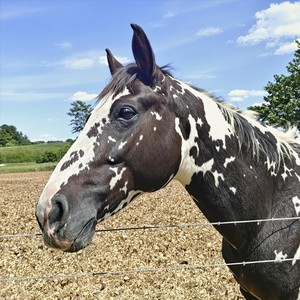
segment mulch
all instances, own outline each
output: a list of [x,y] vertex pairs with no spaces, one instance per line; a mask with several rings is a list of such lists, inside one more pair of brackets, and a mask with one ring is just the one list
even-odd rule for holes
[[[214,267],[183,270],[160,270],[164,268],[224,263],[221,254],[221,237],[212,226],[200,226],[198,227],[163,228],[158,229],[103,232],[96,233],[92,244],[78,253],[65,253],[46,247],[39,236],[28,237],[0,238],[0,281],[0,295],[0,299],[150,299],[244,299],[241,295],[237,284],[227,267]],[[143,195],[121,212],[99,224],[96,229],[127,227],[138,227],[148,225],[162,225],[203,222],[205,218],[181,185],[174,180],[165,188],[155,193]],[[33,173],[7,174],[0,175],[0,234],[40,233],[34,214],[36,202],[50,175],[49,171]],[[144,269],[158,269],[150,272],[122,272],[126,270],[142,270]],[[106,272],[116,272],[113,274],[102,274]],[[26,280],[15,280],[22,278]]]

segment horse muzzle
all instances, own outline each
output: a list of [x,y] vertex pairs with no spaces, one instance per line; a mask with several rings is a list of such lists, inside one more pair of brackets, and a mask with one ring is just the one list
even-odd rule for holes
[[68,252],[76,252],[88,246],[92,241],[94,235],[97,222],[96,217],[96,213],[92,210],[87,209],[83,210],[78,209],[80,213],[72,213],[72,211],[66,197],[60,193],[53,196],[50,202],[50,206],[46,207],[37,206],[36,213],[36,217],[39,225],[42,231],[45,244],[53,248]]

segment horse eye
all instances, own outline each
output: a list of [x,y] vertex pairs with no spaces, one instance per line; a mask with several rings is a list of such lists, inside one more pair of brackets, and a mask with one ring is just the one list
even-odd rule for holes
[[133,108],[129,107],[124,107],[120,109],[118,116],[118,118],[126,120],[130,120],[131,119],[136,115],[136,111]]

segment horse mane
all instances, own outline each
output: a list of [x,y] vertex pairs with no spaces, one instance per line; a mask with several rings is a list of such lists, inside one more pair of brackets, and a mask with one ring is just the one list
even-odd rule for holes
[[[143,82],[145,77],[145,72],[134,63],[131,63],[117,70],[113,75],[109,83],[108,84],[102,91],[97,98],[97,102],[104,98],[109,94],[111,94],[115,95],[122,92],[126,87],[129,88],[135,80],[136,79],[138,79]],[[161,72],[162,74],[168,76],[166,75],[171,76],[171,71],[170,73],[171,66],[169,65],[165,65],[161,67],[157,67]]]
[[299,152],[300,148],[300,140],[296,135],[296,128],[291,127],[285,132],[274,127],[263,124],[258,120],[258,115],[256,112],[248,110],[242,110],[237,108],[233,105],[224,101],[221,97],[217,97],[203,89],[189,85],[198,92],[205,94],[214,101],[215,101],[222,112],[227,122],[233,127],[239,143],[239,148],[245,147],[246,150],[252,152],[252,156],[257,158],[258,161],[261,154],[265,156],[268,163],[272,165],[274,171],[279,168],[282,162],[284,162],[285,158],[290,159],[292,158],[294,151]]
[[274,127],[259,122],[257,112],[246,110],[245,111],[238,109],[231,104],[222,101],[213,97],[214,101],[216,101],[225,118],[233,127],[238,138],[239,143],[239,147],[245,146],[248,151],[252,151],[252,155],[257,157],[257,161],[261,154],[265,156],[269,164],[273,164],[274,171],[279,168],[281,164],[286,158],[290,160],[291,159],[296,148],[295,145],[300,143],[296,136],[296,128],[291,128],[284,132]]

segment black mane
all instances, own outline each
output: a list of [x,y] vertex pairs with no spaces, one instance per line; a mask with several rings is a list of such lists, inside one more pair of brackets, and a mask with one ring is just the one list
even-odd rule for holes
[[[130,88],[131,84],[137,79],[144,83],[145,83],[145,72],[134,63],[131,63],[117,70],[113,75],[110,81],[106,87],[102,91],[97,98],[97,102],[104,98],[108,94],[113,94],[115,95],[122,92],[126,87]],[[171,67],[170,65],[166,65],[161,67],[157,67],[160,72],[164,75],[168,76],[172,76],[170,71]]]

